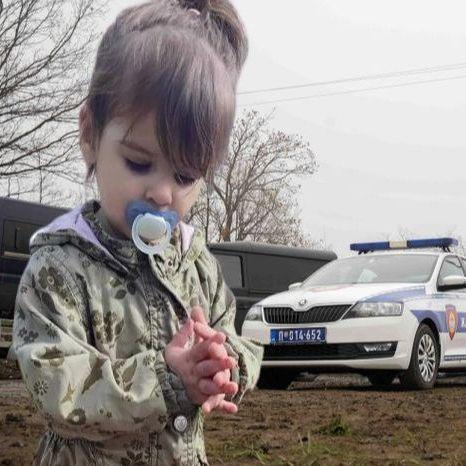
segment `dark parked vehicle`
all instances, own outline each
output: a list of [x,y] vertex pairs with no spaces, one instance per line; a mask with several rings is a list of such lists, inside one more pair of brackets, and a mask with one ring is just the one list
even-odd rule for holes
[[50,206],[7,198],[0,198],[0,355],[4,356],[11,344],[14,307],[17,290],[20,278],[29,258],[29,240],[32,234],[38,229],[66,211],[66,210]]
[[[235,323],[236,330],[239,334],[246,313],[253,304],[271,294],[288,289],[289,283],[301,281],[323,265],[337,257],[333,252],[315,251],[306,249],[247,242],[233,242],[229,243],[213,243],[208,246],[220,263],[227,283],[237,298],[237,313]],[[56,217],[66,212],[66,209],[7,198],[0,198],[0,355],[4,356],[11,342],[15,298],[20,278],[29,257],[29,239],[36,230],[52,221]]]
[[210,249],[220,262],[225,279],[237,299],[237,310],[235,322],[236,331],[240,334],[245,315],[252,305],[270,295],[287,290],[290,284],[302,281],[325,264],[337,258],[334,252],[250,242],[226,242],[209,244]]

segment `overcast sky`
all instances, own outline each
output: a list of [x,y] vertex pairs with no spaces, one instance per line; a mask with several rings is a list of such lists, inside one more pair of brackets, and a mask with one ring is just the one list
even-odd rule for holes
[[[465,1],[399,0],[382,1],[366,0],[233,0],[246,25],[250,40],[250,54],[239,86],[238,109],[253,108],[266,112],[275,108],[274,126],[285,131],[301,134],[309,141],[319,163],[318,173],[302,181],[302,191],[299,199],[305,229],[316,239],[323,238],[340,256],[349,255],[349,242],[399,238],[399,232],[410,232],[413,237],[440,235],[466,236],[466,189],[466,131],[466,5]],[[370,79],[282,91],[240,95],[245,91],[297,85],[421,69],[436,69],[425,73],[401,74],[393,78]],[[140,3],[133,0],[112,0],[110,13],[106,19],[109,23],[122,8]],[[258,103],[310,96],[304,99],[263,104]],[[410,85],[372,90],[366,88],[393,86],[406,83]],[[367,89],[357,93],[346,93],[355,89]]]

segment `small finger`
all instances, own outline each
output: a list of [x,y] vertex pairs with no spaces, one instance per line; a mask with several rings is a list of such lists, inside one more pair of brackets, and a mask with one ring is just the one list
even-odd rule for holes
[[[194,306],[191,311],[191,317],[195,323],[200,324],[206,324],[206,321],[205,316],[203,310],[200,306]],[[195,332],[194,344],[196,344],[204,340],[206,338],[201,336],[198,332]]]
[[223,400],[218,404],[218,405],[216,409],[218,409],[228,413],[233,414],[237,413],[238,409],[237,405],[234,403],[229,401]]
[[184,347],[194,333],[194,322],[189,317],[187,320],[179,330],[173,337],[170,343],[177,347]]
[[238,391],[238,384],[235,382],[229,381],[231,382],[228,382],[221,387],[223,393],[227,395],[235,395]]
[[214,410],[221,402],[224,398],[224,395],[215,395],[207,398],[207,400],[202,403],[202,409],[205,414],[208,414]]
[[200,343],[201,342],[205,340],[205,339],[201,334],[200,332],[196,331],[196,325],[199,325],[199,323],[195,322],[194,325],[194,344]]
[[[225,335],[221,334],[217,332],[215,335],[208,339],[198,343],[194,345],[191,349],[190,356],[194,362],[198,362],[204,359],[209,358],[210,348],[213,345],[218,345],[223,346]],[[226,356],[219,358],[215,359],[223,359],[228,356],[225,351]],[[219,353],[217,349],[216,354]]]
[[209,356],[214,359],[225,359],[229,356],[224,345],[217,340],[216,342],[215,339],[209,347]]
[[199,390],[205,395],[213,395],[224,394],[233,395],[237,393],[238,389],[238,385],[234,382],[228,382],[220,386],[215,382],[212,379],[204,378],[199,380],[198,385]]
[[230,382],[231,378],[231,373],[229,369],[225,369],[222,371],[220,371],[215,374],[212,378],[213,381],[219,386],[221,386],[228,382]]
[[[235,414],[238,410],[237,405],[232,402],[224,400],[224,398],[221,394],[217,396],[209,397],[207,401],[202,404],[202,409],[205,414],[209,414],[214,410],[218,410],[223,411],[230,414]],[[221,399],[218,398],[221,397]]]
[[194,327],[194,331],[200,336],[205,339],[211,338],[213,336],[217,333],[221,333],[222,332],[218,332],[207,325],[202,323],[196,322],[195,321]]
[[223,390],[222,392],[222,387],[212,381],[213,380],[208,378],[204,378],[199,380],[198,384],[198,388],[202,394],[209,396],[216,395],[224,394]]
[[194,371],[196,375],[202,378],[207,377],[215,376],[218,372],[222,372],[226,369],[230,369],[234,368],[236,363],[235,359],[230,357],[226,359],[220,360],[214,359],[216,360],[208,359],[204,360],[196,364]]
[[200,306],[194,306],[191,311],[191,317],[195,322],[207,325],[207,321],[203,310]]

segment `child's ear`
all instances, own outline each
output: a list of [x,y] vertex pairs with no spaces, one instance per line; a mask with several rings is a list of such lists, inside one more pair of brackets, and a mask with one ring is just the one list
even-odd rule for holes
[[86,103],[81,108],[79,114],[79,141],[80,147],[86,163],[88,169],[94,165],[95,165],[95,151],[93,147],[92,138],[93,137],[92,130],[92,124],[90,112]]

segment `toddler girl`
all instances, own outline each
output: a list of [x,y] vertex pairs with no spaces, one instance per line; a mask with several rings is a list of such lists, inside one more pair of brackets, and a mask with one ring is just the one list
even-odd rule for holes
[[[100,197],[58,218],[31,238],[31,257],[21,281],[16,304],[13,347],[27,387],[48,425],[33,462],[37,465],[206,465],[202,422],[204,414],[216,409],[231,414],[246,391],[252,388],[258,378],[262,349],[234,332],[235,301],[222,276],[219,265],[207,249],[200,230],[180,221],[196,201],[203,183],[225,157],[234,117],[236,83],[247,53],[247,42],[242,25],[229,0],[155,0],[123,11],[105,33],[99,47],[87,99],[80,112],[80,144],[90,178],[95,176]],[[165,240],[159,244],[157,235],[163,230]]]

